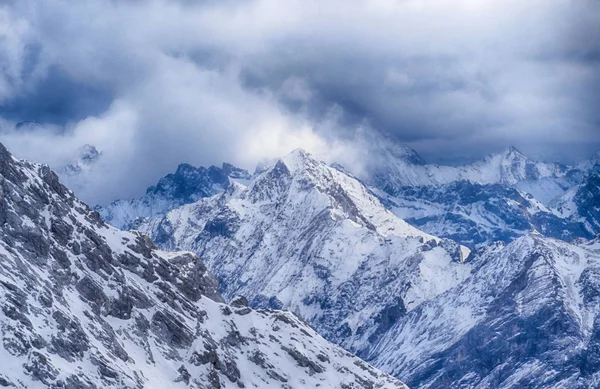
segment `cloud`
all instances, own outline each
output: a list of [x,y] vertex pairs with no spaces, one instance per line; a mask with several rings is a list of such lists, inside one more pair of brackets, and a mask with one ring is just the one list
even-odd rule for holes
[[[362,131],[379,131],[419,150],[429,161],[454,163],[471,159],[513,144],[536,158],[574,160],[600,149],[600,114],[596,107],[600,82],[600,4],[596,1],[499,0],[494,2],[434,0],[316,1],[235,0],[223,1],[105,1],[67,2],[55,0],[40,1],[7,2],[0,9],[0,91],[1,139],[20,156],[59,165],[76,155],[78,147],[90,142],[103,151],[103,178],[91,180],[81,196],[93,204],[136,194],[181,162],[214,165],[226,160],[250,168],[259,159],[279,156],[299,146],[331,159],[352,151],[352,144]],[[25,119],[40,122],[35,128],[15,130],[15,124]]]

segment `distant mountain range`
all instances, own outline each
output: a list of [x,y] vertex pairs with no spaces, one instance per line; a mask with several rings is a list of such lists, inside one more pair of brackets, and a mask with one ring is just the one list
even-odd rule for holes
[[[371,190],[389,210],[416,227],[433,235],[454,240],[471,248],[497,241],[509,242],[530,232],[537,231],[547,236],[567,240],[579,237],[590,239],[600,232],[598,182],[600,175],[600,153],[574,166],[531,160],[512,147],[470,165],[460,166],[427,165],[417,152],[401,144],[386,142],[375,142],[379,145],[373,152],[377,157],[366,161],[355,173],[339,164],[331,165],[344,173],[354,176]],[[163,178],[142,197],[116,201],[105,207],[98,208],[104,219],[121,229],[135,228],[138,221],[147,217],[158,217],[173,209],[222,192],[234,181],[247,184],[253,177],[246,171],[225,163],[222,167],[196,168],[185,164],[179,166],[176,172]],[[257,169],[255,175],[263,171],[268,164]]]
[[492,155],[470,165],[456,167],[448,166],[426,165],[415,151],[398,144],[401,151],[382,149],[375,165],[367,163],[368,168],[359,177],[380,196],[385,204],[397,215],[423,230],[436,235],[453,239],[471,247],[496,241],[508,242],[531,231],[538,231],[547,236],[567,240],[578,237],[591,238],[600,232],[600,220],[597,209],[599,199],[597,183],[600,171],[600,154],[573,167],[554,163],[533,161],[512,147],[501,153]]

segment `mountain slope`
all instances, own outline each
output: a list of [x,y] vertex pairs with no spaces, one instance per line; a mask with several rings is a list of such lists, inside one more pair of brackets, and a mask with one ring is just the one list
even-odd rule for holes
[[489,389],[546,388],[591,388],[600,385],[600,241],[582,242],[575,245],[530,234],[504,247],[500,245],[493,246],[473,256],[475,266],[472,276],[456,287],[420,306],[402,317],[373,347],[362,354],[378,366],[405,378],[410,385],[416,388],[456,387]]
[[378,193],[392,212],[413,225],[431,234],[454,240],[469,247],[473,247],[497,241],[509,242],[532,231],[537,231],[548,237],[553,237],[569,241],[577,237],[591,238],[595,235],[583,222],[559,215],[552,209],[537,201],[532,195],[523,193],[514,188],[499,184],[482,185],[466,181],[458,181],[445,185],[403,188],[397,191],[395,196],[390,196],[383,192]]
[[148,188],[145,195],[139,198],[128,200],[118,200],[105,207],[98,207],[97,209],[105,221],[121,229],[130,229],[135,228],[136,222],[140,218],[160,216],[169,211],[182,205],[192,203],[203,197],[209,197],[222,192],[229,187],[232,180],[245,182],[251,178],[248,172],[229,164],[224,163],[221,168],[213,166],[207,167],[194,167],[188,164],[180,164],[174,174],[170,174],[160,179],[157,185]]
[[60,184],[56,175],[47,167],[16,160],[0,144],[0,332],[2,336],[0,347],[0,386],[19,388],[206,388],[294,388],[307,387],[338,388],[406,388],[403,384],[326,341],[291,313],[272,311],[254,311],[247,307],[243,298],[238,298],[228,307],[217,291],[217,282],[196,255],[184,252],[165,252],[157,249],[149,239],[139,233],[119,231],[105,224],[95,212],[75,198],[73,193]]
[[582,184],[569,190],[567,193],[557,200],[554,206],[558,214],[564,218],[576,221],[582,224],[590,234],[600,234],[600,170],[591,170],[591,172],[584,180]]
[[350,350],[358,349],[374,341],[392,325],[399,316],[462,281],[470,273],[470,265],[463,262],[469,251],[451,241],[438,239],[409,225],[385,209],[374,195],[357,180],[318,161],[304,151],[296,150],[261,173],[247,186],[237,184],[230,187],[225,193],[175,209],[162,218],[146,220],[139,228],[148,233],[164,248],[179,248],[193,251],[199,254],[219,279],[226,299],[239,294],[248,296],[255,307],[285,307],[298,313],[324,336]]

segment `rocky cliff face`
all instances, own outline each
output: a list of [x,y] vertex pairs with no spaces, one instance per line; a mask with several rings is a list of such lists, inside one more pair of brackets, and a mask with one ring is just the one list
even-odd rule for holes
[[33,388],[290,388],[311,387],[336,388],[406,388],[403,384],[326,341],[291,313],[268,310],[255,311],[247,307],[245,298],[237,298],[226,306],[217,290],[217,282],[197,256],[188,252],[166,252],[157,249],[150,239],[139,233],[119,231],[105,224],[98,214],[82,203],[58,181],[57,176],[47,167],[16,160],[0,144],[0,335],[0,387]]
[[284,307],[298,313],[327,338],[351,350],[357,350],[373,342],[389,329],[400,316],[465,279],[469,275],[471,265],[465,261],[469,251],[452,241],[439,239],[414,228],[387,211],[375,196],[357,180],[320,162],[301,150],[297,150],[274,164],[255,178],[248,186],[234,185],[224,193],[171,211],[163,218],[145,220],[139,228],[149,233],[163,248],[183,248],[198,253],[218,278],[226,299],[241,294],[248,296],[253,307]]

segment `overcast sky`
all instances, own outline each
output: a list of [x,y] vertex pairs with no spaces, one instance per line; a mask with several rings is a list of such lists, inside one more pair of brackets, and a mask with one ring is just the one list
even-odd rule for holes
[[[0,0],[0,139],[18,156],[59,166],[75,156],[81,146],[91,143],[103,152],[103,172],[89,186],[83,197],[92,204],[137,195],[180,163],[215,164],[227,161],[250,168],[260,159],[280,156],[299,146],[326,158],[337,159],[349,150],[357,133],[377,131],[415,148],[428,162],[463,163],[513,145],[534,158],[567,162],[582,159],[600,149],[600,2],[596,0],[331,0],[113,1]],[[36,125],[18,125],[22,121],[35,121]]]

